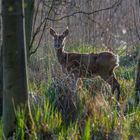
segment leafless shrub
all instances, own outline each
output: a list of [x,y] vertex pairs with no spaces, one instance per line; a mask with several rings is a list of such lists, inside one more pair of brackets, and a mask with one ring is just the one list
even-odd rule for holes
[[54,91],[55,96],[54,99],[54,104],[57,109],[61,112],[62,116],[62,117],[66,123],[70,123],[68,122],[73,121],[75,120],[78,113],[79,108],[80,100],[77,93],[76,92],[75,86],[74,82],[76,82],[70,77],[72,76],[68,76],[64,74],[61,75],[53,78],[53,83],[52,81],[51,87]]

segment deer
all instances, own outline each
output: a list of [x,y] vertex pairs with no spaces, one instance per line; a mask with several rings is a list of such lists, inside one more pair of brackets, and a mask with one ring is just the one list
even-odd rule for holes
[[117,79],[114,71],[119,65],[119,56],[114,54],[114,53],[107,51],[106,51],[99,53],[79,53],[67,52],[64,50],[65,46],[65,40],[69,33],[69,29],[67,28],[64,32],[60,34],[58,33],[51,27],[50,29],[50,33],[53,37],[54,41],[54,47],[56,51],[56,56],[57,54],[58,61],[62,67],[62,69],[63,71],[68,73],[69,74],[73,74],[75,78],[76,82],[79,78],[94,78],[95,76],[99,76],[104,80],[111,86],[111,90],[114,95],[115,90],[117,90],[117,95],[116,97],[118,102],[120,98],[120,85]]

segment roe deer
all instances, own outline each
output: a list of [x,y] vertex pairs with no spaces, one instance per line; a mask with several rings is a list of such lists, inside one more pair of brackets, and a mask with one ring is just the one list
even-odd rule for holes
[[93,54],[95,53],[80,54],[82,53],[72,53],[64,51],[65,43],[65,39],[69,32],[68,28],[61,34],[56,33],[56,31],[52,28],[50,28],[50,33],[54,38],[54,48],[56,49],[56,53],[58,58],[59,63],[61,64],[62,68],[63,71],[67,71],[69,73],[74,74],[76,81],[80,78],[84,77],[91,78],[97,76],[99,76],[111,85],[112,93],[117,89],[118,93],[117,98],[117,100],[119,100],[120,94],[120,85],[117,80],[115,75],[114,70],[119,64],[118,65],[119,61],[118,55],[116,55],[110,52],[104,52]]

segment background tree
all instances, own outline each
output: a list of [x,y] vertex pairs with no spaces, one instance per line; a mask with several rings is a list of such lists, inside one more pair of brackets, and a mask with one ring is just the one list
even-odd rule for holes
[[2,58],[2,47],[0,47],[0,117],[2,114],[2,106],[3,92],[3,71]]
[[22,109],[26,106],[27,106],[28,97],[27,90],[26,67],[26,47],[24,32],[25,31],[24,24],[24,17],[23,0],[17,0],[19,1],[13,0],[2,0],[2,9],[3,29],[3,46],[2,44],[3,50],[3,91],[4,89],[3,98],[3,131],[6,138],[13,134],[16,124],[16,119],[15,112],[18,108]]
[[136,93],[135,100],[137,105],[140,101],[140,54],[138,58],[137,69],[136,82],[135,89],[136,87]]
[[32,30],[33,21],[34,7],[34,0],[24,0],[24,3],[25,7],[24,5],[25,11],[25,26],[26,40],[27,55],[28,61],[30,56],[30,51],[32,47],[32,45],[30,45]]

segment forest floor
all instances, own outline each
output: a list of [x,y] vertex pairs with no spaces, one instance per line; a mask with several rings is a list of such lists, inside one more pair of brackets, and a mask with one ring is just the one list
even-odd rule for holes
[[[39,51],[36,55],[32,56],[29,71],[29,80],[30,100],[32,115],[35,125],[32,133],[30,136],[31,139],[42,140],[138,140],[140,137],[140,107],[135,105],[134,98],[135,100],[135,80],[136,60],[137,50],[139,47],[138,46],[126,50],[126,48],[120,47],[118,49],[114,49],[113,52],[118,54],[120,58],[120,66],[115,70],[116,76],[121,86],[121,97],[118,103],[116,100],[115,94],[112,96],[110,86],[99,77],[92,79],[86,79],[79,80],[76,91],[71,90],[71,80],[68,76],[61,72],[61,69],[54,54],[54,50],[49,47],[46,52],[42,55],[42,51]],[[25,123],[24,112],[17,112],[18,124],[16,129],[15,138],[16,139],[24,140],[24,131],[26,127]],[[105,51],[108,49],[104,48],[94,47],[86,45],[80,45],[76,48],[75,45],[70,47],[68,51],[84,53],[91,52],[98,52]],[[0,136],[2,136],[2,129],[0,129]]]

